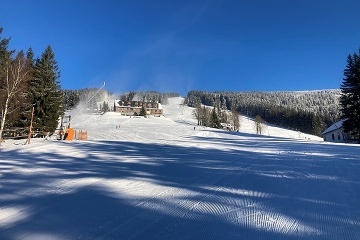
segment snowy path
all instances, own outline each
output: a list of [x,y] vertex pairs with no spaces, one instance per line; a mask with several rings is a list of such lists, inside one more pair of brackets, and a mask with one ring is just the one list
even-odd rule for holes
[[[78,142],[34,141],[32,145],[22,146],[8,145],[0,150],[0,239],[277,239],[349,239],[360,239],[360,173],[360,146],[331,144],[257,135],[242,132],[234,133],[201,128],[194,129],[188,119],[190,115],[176,115],[176,104],[166,118],[132,119],[109,114],[77,119],[89,132],[90,141]],[[116,124],[121,126],[116,130]]]

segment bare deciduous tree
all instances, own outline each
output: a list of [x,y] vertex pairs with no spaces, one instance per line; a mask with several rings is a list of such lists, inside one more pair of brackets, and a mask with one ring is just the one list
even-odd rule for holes
[[10,53],[3,61],[2,70],[3,77],[0,85],[0,95],[1,101],[0,105],[1,111],[0,136],[0,141],[2,138],[2,134],[5,126],[6,120],[7,115],[12,111],[17,108],[17,100],[23,96],[27,85],[27,83],[30,77],[30,73],[31,69],[27,60],[24,54],[21,50],[14,59]]
[[265,127],[265,122],[263,118],[260,118],[262,117],[258,115],[255,117],[254,124],[254,128],[257,134],[262,134]]
[[193,114],[197,120],[198,121],[198,125],[206,126],[210,126],[210,118],[211,112],[209,108],[205,106],[201,107],[200,105],[194,109]]
[[204,127],[205,126],[209,127],[211,123],[210,119],[211,113],[211,112],[210,108],[209,108],[205,106],[202,107],[201,118],[201,123]]
[[231,112],[231,123],[233,127],[233,131],[239,131],[240,127],[240,120],[238,112],[234,109]]
[[201,125],[201,119],[202,111],[201,106],[196,107],[193,111],[193,114],[195,117],[198,123],[198,125]]

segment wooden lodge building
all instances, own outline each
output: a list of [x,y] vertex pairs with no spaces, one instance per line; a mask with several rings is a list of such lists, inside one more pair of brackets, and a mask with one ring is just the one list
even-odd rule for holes
[[160,103],[156,102],[149,102],[135,101],[131,101],[115,100],[114,103],[114,112],[118,112],[126,116],[135,116],[139,115],[142,108],[143,106],[145,110],[147,115],[159,116],[163,115],[163,111],[162,106]]

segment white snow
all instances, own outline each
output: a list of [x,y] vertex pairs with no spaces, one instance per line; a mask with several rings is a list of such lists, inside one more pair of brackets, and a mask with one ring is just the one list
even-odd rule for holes
[[88,131],[88,141],[64,141],[33,139],[30,145],[22,145],[23,141],[6,141],[0,148],[0,239],[277,239],[360,239],[360,145],[324,143],[320,138],[294,131],[268,126],[263,135],[255,135],[251,119],[242,117],[240,132],[230,132],[196,126],[191,108],[180,106],[182,98],[173,98],[168,105],[163,105],[165,117],[131,118],[115,113],[107,113],[103,115],[77,115],[71,122],[72,127]]

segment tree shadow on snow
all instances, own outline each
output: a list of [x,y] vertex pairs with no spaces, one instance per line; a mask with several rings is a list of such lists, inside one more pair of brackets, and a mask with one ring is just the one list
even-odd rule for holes
[[[348,146],[338,146],[297,141],[291,143],[280,138],[269,138],[265,141],[252,141],[247,138],[221,139],[221,144],[226,144],[227,149],[208,149],[166,144],[153,144],[115,141],[54,143],[54,147],[65,151],[71,147],[76,150],[73,155],[54,152],[32,152],[29,158],[26,151],[15,150],[2,152],[0,158],[1,189],[0,196],[0,239],[39,238],[76,239],[356,239],[360,236],[358,203],[360,199],[358,191],[359,187],[359,148]],[[195,141],[213,143],[220,142],[217,138],[192,137]]]

